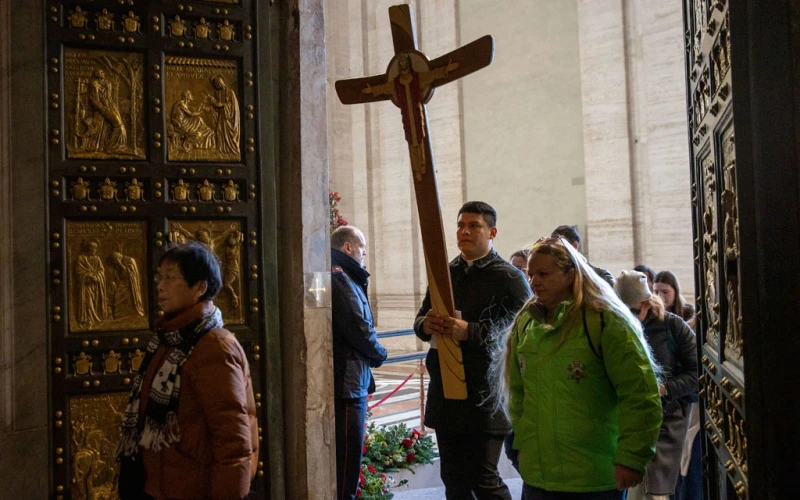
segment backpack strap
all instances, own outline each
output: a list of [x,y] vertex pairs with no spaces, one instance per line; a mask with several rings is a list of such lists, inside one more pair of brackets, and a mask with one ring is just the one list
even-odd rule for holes
[[598,337],[598,344],[597,349],[592,339],[589,330],[587,320],[586,309],[584,305],[582,309],[583,329],[590,348],[595,356],[599,359],[603,360],[602,346],[600,340],[600,338],[605,327],[604,315],[602,311],[599,313],[600,325],[600,331]]

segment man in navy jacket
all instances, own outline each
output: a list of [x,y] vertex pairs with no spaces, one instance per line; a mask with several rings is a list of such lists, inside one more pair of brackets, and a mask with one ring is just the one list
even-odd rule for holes
[[376,390],[371,367],[379,367],[387,357],[386,349],[378,342],[367,294],[369,274],[363,266],[363,261],[366,254],[365,240],[362,232],[353,226],[343,226],[334,231],[331,237],[331,260],[333,344],[337,462],[337,500],[354,499],[358,488],[367,404],[367,396]]

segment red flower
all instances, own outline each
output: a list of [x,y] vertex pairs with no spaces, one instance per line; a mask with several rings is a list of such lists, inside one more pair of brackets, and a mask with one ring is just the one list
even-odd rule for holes
[[361,491],[361,489],[359,488],[356,493],[356,498],[360,498],[362,494]]
[[418,439],[421,437],[421,433],[415,429],[412,429],[411,436],[414,440]]
[[362,474],[360,477],[360,484],[361,486],[365,486],[366,484],[366,480],[364,476]]
[[415,457],[415,456],[414,452],[409,452],[406,457],[406,461],[409,465],[410,464],[414,463]]
[[384,482],[387,480],[387,476],[383,473],[381,473],[380,476],[381,481]]
[[366,455],[367,451],[367,447],[368,446],[364,445],[362,451],[362,455]]
[[403,439],[402,444],[406,449],[409,449],[413,447],[413,440],[409,438],[405,438],[407,439]]
[[375,474],[376,473],[376,469],[371,465],[368,465],[367,468],[371,474]]

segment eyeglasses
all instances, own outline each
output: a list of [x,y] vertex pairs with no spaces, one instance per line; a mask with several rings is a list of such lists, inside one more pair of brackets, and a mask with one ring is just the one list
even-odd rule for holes
[[183,277],[177,276],[178,277],[172,276],[162,276],[157,274],[153,277],[156,284],[157,284],[163,281],[168,282],[170,282],[183,279]]

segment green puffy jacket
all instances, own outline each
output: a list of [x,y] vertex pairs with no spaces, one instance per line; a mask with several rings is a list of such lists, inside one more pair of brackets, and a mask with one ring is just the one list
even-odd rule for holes
[[513,447],[519,451],[520,473],[525,483],[550,491],[587,492],[615,489],[614,469],[616,463],[643,472],[655,452],[662,416],[661,402],[656,377],[641,342],[631,327],[612,311],[605,311],[602,316],[602,334],[600,313],[586,309],[587,324],[594,348],[603,359],[594,353],[588,341],[580,318],[567,340],[556,352],[551,352],[564,324],[570,302],[564,302],[557,308],[552,325],[545,324],[543,312],[536,306],[530,306],[519,315],[511,333],[510,397],[509,408],[515,436]]

